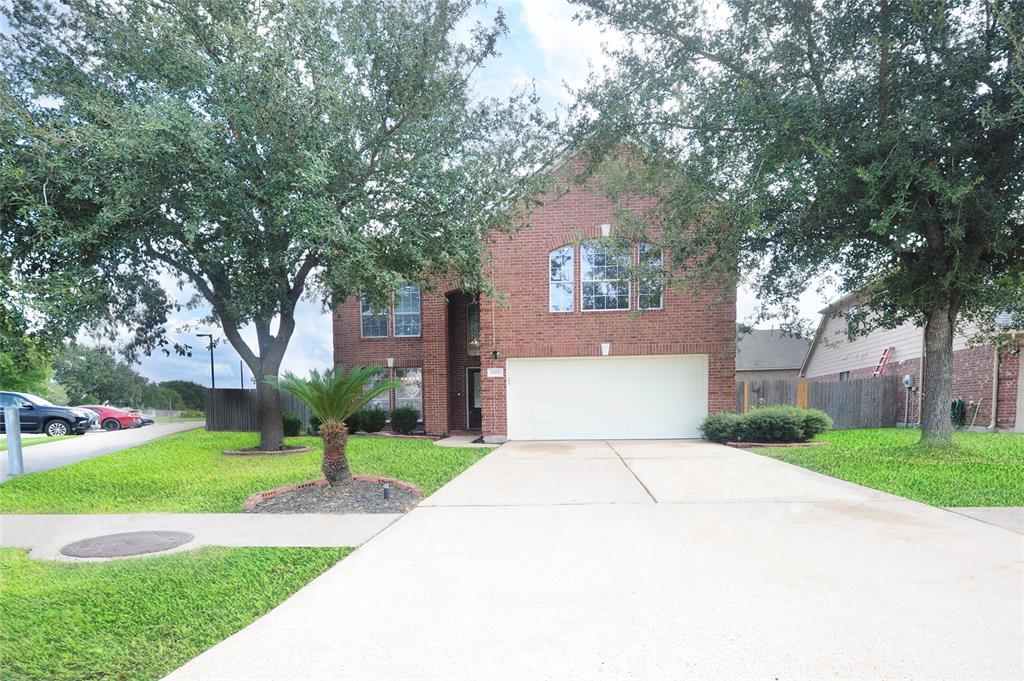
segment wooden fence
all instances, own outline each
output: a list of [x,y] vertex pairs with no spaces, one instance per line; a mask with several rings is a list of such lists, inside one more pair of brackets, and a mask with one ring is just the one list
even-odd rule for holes
[[[257,432],[259,428],[259,409],[255,389],[235,389],[207,389],[205,406],[206,429],[210,431],[230,431]],[[309,425],[310,410],[290,393],[280,392],[279,397],[283,412],[290,411],[298,415],[305,429]]]
[[896,425],[900,394],[899,378],[895,375],[874,378],[844,381],[809,381],[805,379],[785,379],[739,382],[736,389],[736,412],[744,413],[760,404],[771,405],[793,405],[823,410],[833,419],[835,429],[881,427],[892,427]]

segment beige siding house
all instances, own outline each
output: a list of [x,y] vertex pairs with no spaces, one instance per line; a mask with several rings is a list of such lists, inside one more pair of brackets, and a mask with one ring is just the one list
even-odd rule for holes
[[[850,338],[846,315],[851,306],[857,304],[858,296],[852,293],[822,310],[820,323],[800,372],[801,376],[810,380],[846,380],[872,377],[886,350],[891,348],[892,352],[882,375],[911,376],[910,399],[901,401],[899,423],[914,424],[919,423],[923,345],[923,328],[909,322],[893,329],[878,329],[867,334]],[[973,329],[968,326],[954,337],[954,396],[964,399],[970,407],[969,413],[976,427],[1024,431],[1024,372],[1020,371],[1020,351],[1024,334],[1016,334],[1014,345],[999,352],[993,345],[976,346],[969,343]]]

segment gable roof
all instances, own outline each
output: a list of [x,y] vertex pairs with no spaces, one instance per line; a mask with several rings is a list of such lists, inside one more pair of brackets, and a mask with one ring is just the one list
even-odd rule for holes
[[790,369],[797,369],[801,368],[811,343],[810,339],[789,335],[778,329],[755,329],[740,335],[737,342],[736,371]]

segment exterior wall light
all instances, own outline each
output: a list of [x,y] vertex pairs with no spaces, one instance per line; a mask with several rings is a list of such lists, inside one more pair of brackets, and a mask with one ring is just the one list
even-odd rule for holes
[[601,229],[602,237],[610,237],[611,226],[610,224],[602,224]]
[[611,343],[610,341],[606,341],[601,343],[601,352],[603,356],[608,356],[610,352]]
[[394,367],[394,358],[389,356],[386,360],[386,364],[389,369]]

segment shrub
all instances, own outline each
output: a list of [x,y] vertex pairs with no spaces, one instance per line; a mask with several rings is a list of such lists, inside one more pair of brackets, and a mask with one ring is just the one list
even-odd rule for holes
[[704,438],[713,442],[726,442],[735,440],[739,423],[741,417],[737,414],[726,412],[720,412],[709,415],[700,426],[700,430]]
[[301,430],[302,422],[299,416],[293,412],[287,411],[282,414],[283,430],[285,436],[298,436]]
[[797,442],[804,442],[831,428],[833,422],[825,412],[814,409],[802,409],[792,406],[769,406],[757,408],[746,414],[740,415],[723,412],[709,415],[699,428],[706,439],[716,442],[739,441],[768,443]]
[[204,418],[204,412],[196,410],[184,410],[179,412],[178,416],[182,418]]
[[346,420],[345,418],[345,423],[349,433],[354,433],[361,429],[361,425],[359,420],[360,412],[352,413]]
[[399,406],[392,411],[391,418],[392,428],[396,433],[405,434],[409,434],[416,428],[419,418],[419,412],[414,408],[406,406]]
[[833,425],[833,421],[824,411],[816,409],[803,410],[803,431],[805,439],[809,440],[831,429]]
[[312,413],[309,418],[308,431],[309,435],[318,435],[320,427],[322,421],[319,417]]
[[374,433],[382,430],[387,420],[387,413],[384,409],[375,408],[361,411],[358,416],[358,420],[360,429],[368,433]]

